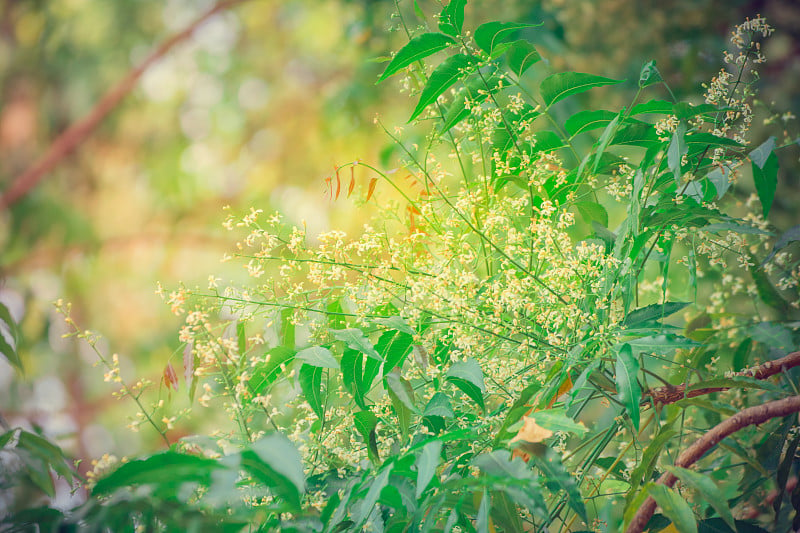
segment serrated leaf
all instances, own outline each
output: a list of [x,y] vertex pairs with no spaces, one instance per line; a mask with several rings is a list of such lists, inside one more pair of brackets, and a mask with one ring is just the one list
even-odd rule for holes
[[402,69],[417,61],[425,58],[454,44],[455,40],[450,36],[440,33],[424,33],[413,38],[402,48],[397,53],[379,78],[378,83]]
[[754,161],[751,166],[755,185],[757,193],[762,206],[762,211],[765,218],[769,215],[774,199],[777,186],[778,160],[777,155],[772,151],[762,166],[760,166]]
[[690,349],[700,345],[697,341],[675,334],[661,334],[659,335],[650,335],[629,340],[624,342],[633,349],[633,353],[637,355],[642,352],[647,353],[656,353],[663,356],[671,354],[677,349]]
[[633,116],[640,114],[647,114],[651,113],[656,114],[673,114],[673,104],[664,100],[654,99],[641,104],[638,104],[631,109],[630,115]]
[[94,496],[110,494],[121,488],[139,485],[169,485],[173,486],[188,482],[202,483],[207,485],[210,481],[211,471],[222,467],[217,461],[198,456],[181,454],[176,452],[168,451],[147,458],[132,460],[121,465],[108,475],[98,480],[92,490]]
[[613,145],[636,146],[647,148],[658,147],[661,143],[653,125],[637,122],[636,123],[625,125],[618,130],[610,143]]
[[590,111],[581,111],[574,114],[567,119],[564,126],[571,136],[573,137],[583,132],[605,127],[619,114],[606,110],[592,110]]
[[571,95],[581,93],[596,87],[621,83],[625,80],[616,80],[590,74],[573,72],[563,72],[551,75],[544,79],[540,85],[540,89],[542,97],[546,106],[549,107],[555,103]]
[[593,202],[576,202],[575,204],[585,222],[588,223],[595,221],[599,222],[603,227],[607,227],[609,222],[608,214],[605,208],[601,204]]
[[322,367],[303,364],[300,369],[298,376],[298,380],[306,400],[320,419],[324,419],[324,401],[321,381],[322,375]]
[[486,391],[483,374],[477,361],[471,357],[466,360],[453,364],[446,374],[447,379],[474,401],[483,409],[485,408],[483,396]]
[[415,401],[413,389],[408,381],[403,378],[398,371],[394,371],[386,374],[385,379],[389,392],[393,393],[402,404],[411,411],[417,411],[417,407]]
[[513,33],[521,29],[525,28],[541,26],[541,24],[528,24],[509,22],[507,23],[495,21],[491,21],[481,25],[475,30],[474,37],[476,43],[483,51],[492,56],[498,46],[502,43],[507,42]]
[[711,478],[690,470],[674,466],[667,466],[666,469],[678,478],[684,485],[692,488],[698,492],[702,496],[705,501],[709,503],[724,521],[735,531],[736,527],[733,516],[724,496]]
[[451,0],[445,8],[441,12],[439,19],[439,29],[445,33],[455,37],[461,33],[464,20],[464,11],[467,0]]
[[390,317],[384,317],[373,319],[373,322],[384,326],[390,330],[394,330],[411,335],[415,335],[415,332],[401,316],[392,316]]
[[568,505],[586,522],[588,522],[586,509],[584,501],[574,477],[568,472],[562,463],[561,457],[557,453],[551,449],[542,445],[531,445],[537,448],[541,452],[532,454],[532,459],[539,470],[548,478],[550,482],[557,484],[557,485],[566,492]]
[[13,318],[7,306],[0,302],[0,328],[1,330],[4,322],[7,329],[11,336],[12,341],[16,343],[18,342],[19,336],[18,328],[16,322]]
[[697,525],[691,508],[685,500],[677,493],[666,486],[661,484],[649,483],[646,487],[648,492],[653,498],[666,516],[670,519],[679,533],[697,533]]
[[423,411],[423,416],[439,416],[445,418],[454,418],[455,414],[451,405],[449,398],[446,394],[437,391],[428,402]]
[[507,58],[509,66],[514,73],[519,77],[533,65],[541,60],[541,56],[532,44],[525,40],[518,40],[511,43],[507,52]]
[[630,344],[624,344],[619,350],[616,363],[616,382],[619,398],[629,415],[636,431],[639,431],[640,413],[640,402],[642,395],[640,386],[638,382],[637,376],[639,369],[639,361],[634,357]]
[[360,329],[354,328],[349,329],[333,330],[331,332],[334,338],[345,343],[347,347],[360,352],[368,356],[381,362],[384,361],[383,357],[377,352],[370,341]]
[[631,327],[654,320],[659,320],[675,313],[685,308],[690,303],[686,302],[665,302],[662,304],[654,304],[643,307],[630,312],[623,322],[624,326]]
[[453,99],[444,115],[444,120],[440,130],[440,134],[446,133],[454,126],[466,118],[470,114],[470,110],[466,106],[466,100],[468,97],[473,104],[481,103],[491,94],[495,93],[501,86],[501,78],[493,74],[487,78],[479,72],[469,77]]
[[419,499],[432,480],[441,461],[442,442],[439,440],[434,440],[424,445],[420,454],[416,461],[417,473],[416,498]]
[[677,435],[677,431],[671,428],[671,423],[659,429],[659,432],[653,439],[644,449],[641,459],[638,464],[631,473],[630,478],[631,487],[626,497],[626,502],[628,506],[634,501],[637,491],[641,484],[646,482],[650,479],[659,457],[667,443]]
[[350,349],[345,349],[340,362],[340,367],[342,375],[342,381],[345,387],[352,395],[357,405],[362,409],[366,409],[364,398],[367,391],[362,388],[363,364],[364,356],[361,352]]
[[391,472],[395,465],[395,462],[390,462],[374,478],[369,489],[355,512],[353,513],[354,527],[350,528],[351,531],[361,531],[366,521],[372,515],[381,492],[387,485]]
[[484,488],[476,517],[476,533],[490,533],[490,524],[489,520],[491,504],[491,499],[488,491]]
[[363,438],[366,444],[370,460],[375,464],[379,464],[380,460],[377,444],[377,439],[376,428],[379,420],[377,416],[370,411],[360,411],[354,415],[355,428]]
[[386,331],[380,336],[375,348],[385,360],[383,367],[383,374],[384,376],[395,368],[401,366],[409,354],[412,350],[413,337],[409,334],[397,331]]
[[672,172],[675,179],[679,185],[682,181],[682,174],[681,165],[683,156],[687,153],[688,149],[685,141],[686,125],[682,122],[676,127],[669,145],[667,153],[668,166]]
[[766,164],[768,159],[774,150],[776,142],[776,136],[771,136],[764,142],[755,149],[750,152],[749,156],[752,162],[759,167],[763,169]]
[[435,102],[437,98],[453,85],[457,81],[467,75],[472,68],[477,65],[478,61],[475,57],[462,54],[457,54],[448,58],[439,65],[436,68],[431,74],[426,85],[422,91],[417,106],[408,121],[409,123],[418,117],[426,107]]
[[793,242],[800,241],[800,225],[797,225],[790,228],[780,235],[780,236],[774,245],[770,253],[762,263],[762,265],[771,260],[776,254],[779,251]]
[[253,395],[259,395],[270,385],[274,382],[281,373],[295,358],[296,352],[293,350],[283,346],[278,346],[268,351],[268,359],[265,363],[260,363],[253,369],[248,385]]
[[658,83],[663,82],[661,75],[656,66],[656,60],[652,60],[644,64],[640,72],[639,87],[642,88]]
[[19,357],[16,351],[5,338],[2,330],[0,330],[0,352],[9,362],[13,366],[20,372],[24,371],[21,359]]
[[327,348],[319,346],[312,346],[296,353],[295,358],[311,366],[323,368],[332,368],[337,369],[339,368],[339,364],[333,356],[332,352]]
[[559,431],[572,433],[582,437],[589,429],[581,422],[577,422],[566,414],[566,410],[563,408],[549,409],[533,412],[529,417],[534,419],[537,424],[543,428],[552,431]]
[[272,433],[262,438],[243,451],[241,464],[247,472],[272,490],[284,501],[296,510],[300,508],[301,497],[305,491],[305,478],[301,456],[294,444],[284,435],[280,433]]

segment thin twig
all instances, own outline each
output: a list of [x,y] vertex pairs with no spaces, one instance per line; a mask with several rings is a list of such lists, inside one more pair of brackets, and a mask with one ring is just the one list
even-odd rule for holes
[[[748,426],[763,423],[770,419],[783,417],[800,412],[800,396],[790,397],[745,409],[719,424],[715,426],[680,454],[674,465],[681,468],[688,468],[702,457],[707,452],[728,436]],[[648,497],[637,511],[625,533],[641,533],[656,509],[657,505],[653,497]],[[671,488],[678,479],[671,472],[665,472],[656,482]]]
[[39,183],[44,176],[58,165],[62,160],[76,149],[98,126],[103,119],[130,93],[146,70],[166,54],[176,45],[190,37],[197,27],[214,15],[246,0],[222,0],[180,32],[173,35],[165,41],[142,63],[131,71],[114,87],[104,95],[87,116],[72,125],[58,136],[43,155],[32,165],[15,179],[13,183],[6,189],[0,198],[0,210],[7,208],[17,202]]

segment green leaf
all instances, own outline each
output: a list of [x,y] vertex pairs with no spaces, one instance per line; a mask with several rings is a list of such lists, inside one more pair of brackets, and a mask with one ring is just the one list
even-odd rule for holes
[[639,82],[638,82],[640,89],[657,83],[664,82],[656,66],[656,60],[651,60],[643,65],[640,74]]
[[489,522],[491,503],[491,499],[488,491],[484,488],[482,495],[481,500],[476,518],[476,533],[489,533]]
[[639,431],[640,411],[639,404],[642,396],[641,389],[637,379],[637,375],[639,370],[639,361],[634,356],[630,345],[626,343],[619,350],[616,365],[616,381],[619,398],[629,415],[636,431]]
[[474,37],[476,44],[485,52],[491,56],[496,57],[497,54],[492,54],[501,43],[507,42],[510,38],[512,34],[521,29],[540,26],[543,24],[527,24],[510,22],[506,23],[495,21],[482,24],[475,30]]
[[584,501],[574,477],[568,472],[562,463],[561,457],[553,450],[545,446],[539,445],[532,448],[541,451],[532,455],[532,459],[537,468],[548,478],[550,482],[557,484],[566,493],[569,506],[586,522],[588,522],[586,509]]
[[463,27],[465,6],[467,2],[466,0],[451,0],[441,12],[439,19],[439,30],[456,38],[461,32]]
[[749,265],[748,269],[755,283],[757,293],[762,302],[786,314],[789,309],[789,305],[786,301],[773,285],[763,268],[758,266],[754,256],[750,253],[749,258]]
[[632,339],[624,342],[632,349],[635,354],[646,353],[655,353],[664,356],[671,354],[677,349],[690,349],[700,345],[698,342],[688,338],[674,334],[663,334],[659,335],[653,335]]
[[604,127],[615,118],[619,114],[614,112],[605,110],[595,110],[591,111],[581,111],[574,114],[566,120],[564,127],[572,137],[584,132]]
[[383,374],[384,376],[395,368],[401,366],[409,354],[412,350],[413,336],[399,331],[386,331],[380,336],[375,348],[385,361],[383,368]]
[[774,245],[770,253],[762,263],[762,266],[773,258],[777,253],[779,251],[789,245],[790,243],[800,241],[800,225],[797,225],[790,228],[780,235],[780,236]]
[[4,322],[7,327],[13,341],[14,341],[16,344],[19,338],[19,333],[17,325],[11,314],[9,309],[0,301],[0,327]]
[[435,102],[440,95],[442,94],[457,81],[465,76],[474,68],[478,61],[475,57],[462,54],[457,54],[448,58],[439,65],[436,68],[431,74],[426,85],[422,91],[417,105],[408,122],[410,122],[417,118],[427,106]]
[[187,482],[195,482],[207,485],[210,481],[212,471],[222,467],[217,461],[198,456],[181,454],[173,451],[169,451],[146,458],[129,461],[121,465],[115,470],[97,482],[92,490],[93,496],[108,495],[119,489],[136,485],[157,485],[174,487]]
[[474,358],[469,358],[465,361],[461,361],[453,364],[446,374],[447,379],[474,401],[483,409],[485,409],[483,396],[486,391],[483,374],[478,362]]
[[777,155],[772,151],[762,166],[760,166],[754,161],[751,166],[756,189],[762,206],[762,211],[765,218],[768,216],[774,199],[777,186],[778,160]]
[[439,440],[433,440],[424,445],[420,454],[416,461],[417,473],[416,498],[419,499],[435,475],[436,469],[439,465],[441,461],[442,442]]
[[493,74],[487,78],[479,73],[475,73],[464,82],[464,87],[461,88],[453,99],[444,115],[444,121],[439,131],[440,135],[446,132],[470,115],[470,111],[465,104],[467,97],[474,104],[480,103],[487,99],[489,95],[495,93],[501,86],[501,78]]
[[[18,437],[17,447],[28,451],[35,456],[40,459],[68,482],[71,483],[73,478],[73,473],[66,461],[61,448],[42,437],[33,433],[21,430]],[[49,482],[52,485],[51,479]]]
[[339,363],[338,363],[329,349],[319,346],[313,346],[297,352],[295,358],[309,365],[322,368],[330,368],[339,369]]
[[428,402],[423,411],[423,416],[439,416],[445,418],[454,418],[455,414],[451,405],[449,398],[446,394],[437,391]]
[[654,99],[641,104],[638,104],[631,109],[630,115],[633,116],[640,114],[673,114],[673,103],[663,100]]
[[561,431],[575,434],[582,437],[589,429],[581,422],[575,422],[574,419],[568,416],[564,408],[558,408],[556,409],[548,409],[535,412],[528,416],[534,419],[536,424],[551,431]]
[[303,364],[300,369],[298,377],[302,392],[312,409],[320,419],[324,419],[324,401],[321,381],[322,375],[322,367],[314,366],[307,364]]
[[688,149],[685,140],[686,127],[685,123],[680,123],[674,132],[667,153],[668,165],[676,181],[680,185],[682,182],[682,175],[681,164],[683,156],[687,153]]
[[716,485],[711,478],[690,470],[674,466],[667,466],[666,469],[677,477],[684,485],[692,488],[698,492],[708,504],[710,504],[723,520],[735,531],[736,527],[734,519],[730,509],[723,494]]
[[355,527],[350,528],[350,531],[361,531],[368,518],[372,515],[381,492],[387,486],[390,474],[395,465],[395,462],[390,462],[374,478],[367,493],[361,501],[357,509],[353,514],[353,519],[355,523]]
[[345,343],[350,348],[358,351],[368,356],[381,362],[384,361],[383,357],[377,352],[370,341],[360,329],[354,328],[349,329],[335,330],[330,331],[336,339]]
[[276,380],[281,373],[294,359],[295,355],[295,351],[284,346],[276,346],[267,353],[266,362],[260,363],[254,368],[251,376],[247,384],[254,396],[259,395]]
[[610,144],[615,145],[635,146],[647,148],[651,148],[660,146],[661,142],[657,134],[653,125],[639,122],[623,126],[616,133]]
[[765,166],[775,147],[776,141],[776,136],[771,136],[763,143],[755,149],[750,152],[749,157],[754,164],[761,168]]
[[539,87],[545,104],[548,108],[555,103],[571,95],[581,93],[596,87],[621,83],[625,80],[616,80],[590,74],[571,72],[564,72],[551,75],[544,79]]
[[415,402],[413,389],[408,381],[403,378],[398,371],[393,371],[385,375],[385,379],[389,392],[393,393],[401,403],[411,411],[417,411],[417,407]]
[[684,302],[665,302],[662,304],[653,304],[630,312],[622,323],[626,326],[631,327],[645,323],[654,320],[660,320],[677,312],[685,308],[690,303]]
[[401,316],[392,316],[390,317],[382,317],[374,319],[372,321],[385,327],[390,330],[395,330],[412,336],[416,333]]
[[631,473],[630,478],[631,487],[626,496],[626,501],[628,505],[632,502],[637,491],[641,484],[649,481],[662,451],[666,444],[670,441],[677,435],[677,431],[671,428],[672,424],[668,422],[666,425],[662,426],[658,433],[644,449],[641,459],[638,464]]
[[0,327],[0,354],[6,357],[10,364],[15,367],[18,371],[22,372],[24,371],[21,359],[19,357],[16,351],[6,340],[3,333],[2,329]]
[[413,38],[401,49],[397,53],[379,78],[378,83],[395,73],[415,62],[442,50],[455,43],[455,40],[450,36],[439,33],[424,33]]
[[364,354],[355,350],[345,349],[341,359],[340,365],[342,374],[342,380],[345,387],[352,395],[357,405],[363,409],[367,408],[364,400],[372,381],[370,378],[369,384],[365,384],[364,375]]
[[670,519],[679,533],[697,533],[697,525],[692,511],[687,502],[676,492],[664,485],[651,483],[646,486],[648,492],[653,498],[666,516]]
[[507,54],[507,58],[509,66],[514,73],[519,77],[533,65],[541,60],[541,56],[532,44],[525,40],[517,40],[510,44]]
[[242,451],[242,466],[252,475],[272,490],[295,510],[299,510],[301,498],[305,490],[305,478],[301,456],[293,443],[284,435],[276,432],[268,435],[251,445],[249,449]]
[[586,202],[576,202],[575,205],[586,223],[591,223],[592,221],[596,221],[604,227],[608,227],[608,214],[606,210],[602,205],[598,203],[585,201]]
[[354,415],[355,428],[363,438],[367,446],[368,453],[371,461],[375,464],[379,464],[380,460],[379,453],[377,446],[377,441],[376,428],[379,420],[377,416],[370,411],[365,410],[359,412]]

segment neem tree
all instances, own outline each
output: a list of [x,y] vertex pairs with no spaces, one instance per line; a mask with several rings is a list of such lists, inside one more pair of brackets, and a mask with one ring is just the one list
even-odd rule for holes
[[[754,145],[748,139],[757,64],[765,61],[759,45],[772,31],[760,16],[737,27],[731,40],[736,49],[697,105],[674,100],[653,61],[643,66],[634,99],[620,110],[586,109],[565,117],[562,101],[624,82],[592,74],[550,71],[527,36],[537,25],[493,21],[464,30],[464,0],[452,0],[436,19],[411,30],[401,16],[410,41],[391,58],[379,81],[399,74],[418,100],[408,119],[429,131],[413,143],[391,128],[380,127],[395,142],[401,165],[390,172],[362,161],[342,165],[328,180],[332,200],[356,197],[379,204],[380,212],[355,238],[335,230],[314,236],[254,207],[246,216],[230,215],[224,224],[239,237],[231,260],[242,262],[252,281],[237,287],[210,275],[208,287],[161,292],[176,314],[185,316],[183,361],[166,364],[163,385],[178,388],[180,364],[190,396],[204,408],[225,410],[232,423],[209,440],[190,438],[170,442],[168,430],[180,415],[146,401],[147,383],[124,385],[116,359],[101,355],[109,374],[142,408],[132,427],[152,426],[171,447],[167,452],[118,464],[106,460],[92,478],[92,500],[70,513],[35,510],[12,519],[16,524],[60,522],[111,528],[349,531],[503,531],[656,530],[672,522],[678,531],[784,530],[797,525],[796,416],[798,280],[800,264],[791,251],[799,229],[778,232],[767,220],[776,193],[779,152],[792,143],[772,137]],[[2,444],[31,454],[30,471],[46,473],[49,463],[34,451],[43,444],[26,432],[9,431]],[[68,318],[77,336],[97,345]]]

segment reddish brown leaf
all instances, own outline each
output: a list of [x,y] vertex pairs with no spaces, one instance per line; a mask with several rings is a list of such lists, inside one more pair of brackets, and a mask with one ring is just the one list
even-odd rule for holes
[[193,342],[188,342],[184,350],[183,355],[184,376],[187,386],[190,386],[192,380],[194,376],[194,365]]
[[349,198],[353,190],[355,185],[354,169],[354,165],[352,166],[351,167],[351,172],[350,181],[348,189],[347,196]]
[[338,167],[336,170],[336,188],[335,199],[339,200],[338,199],[340,194],[341,188],[341,181]]
[[368,188],[368,192],[367,194],[366,201],[369,201],[374,193],[378,178],[372,178],[370,181]]
[[163,372],[163,376],[164,382],[168,389],[175,388],[173,389],[178,390],[178,379],[174,368],[171,363],[168,363]]

